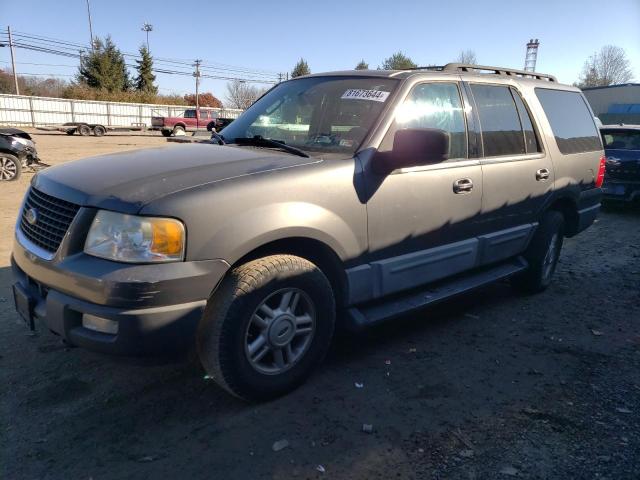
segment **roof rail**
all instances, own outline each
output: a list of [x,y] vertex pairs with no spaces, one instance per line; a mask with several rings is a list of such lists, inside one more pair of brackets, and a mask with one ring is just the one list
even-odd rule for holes
[[443,66],[435,66],[419,67],[414,70],[430,70],[452,72],[486,73],[491,74],[509,76],[513,76],[525,78],[531,78],[539,80],[544,80],[557,83],[557,78],[553,75],[507,68],[470,64],[456,63],[449,63]]

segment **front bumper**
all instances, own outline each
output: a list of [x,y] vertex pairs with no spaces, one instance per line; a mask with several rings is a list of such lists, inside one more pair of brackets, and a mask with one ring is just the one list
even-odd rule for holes
[[611,200],[627,202],[631,202],[636,200],[640,200],[640,181],[627,180],[629,181],[615,179],[617,180],[605,180],[602,188],[605,200]]
[[[207,300],[230,266],[222,260],[194,261],[147,265],[122,264],[92,257],[80,252],[62,258],[58,255],[51,260],[42,259],[25,248],[16,238],[11,261],[15,284],[14,288],[28,299],[30,312],[37,326],[41,326],[64,338],[71,344],[106,353],[137,356],[180,352],[192,346],[196,330]],[[117,334],[102,333],[82,327],[83,314],[95,315],[118,323]]]

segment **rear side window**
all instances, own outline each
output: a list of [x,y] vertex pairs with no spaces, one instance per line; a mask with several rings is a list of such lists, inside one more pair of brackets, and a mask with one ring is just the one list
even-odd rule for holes
[[520,155],[526,153],[525,143],[519,115],[509,87],[490,85],[472,84],[471,88],[478,110],[482,133],[484,156],[488,157],[510,155]]
[[578,92],[535,88],[536,94],[549,121],[559,149],[563,155],[600,150],[602,147],[595,123],[582,95]]
[[636,131],[614,130],[601,130],[605,149],[632,150],[640,150],[640,130]]
[[541,152],[530,115],[521,98],[518,92],[511,88],[511,91],[519,114],[524,135],[525,145],[527,153]]

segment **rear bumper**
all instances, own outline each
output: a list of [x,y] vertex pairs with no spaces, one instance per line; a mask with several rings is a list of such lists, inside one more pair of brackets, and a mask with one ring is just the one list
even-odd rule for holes
[[625,202],[630,202],[640,200],[640,181],[628,181],[615,179],[617,180],[605,180],[603,187],[604,200],[609,200]]
[[[48,329],[74,345],[101,352],[120,355],[141,356],[176,353],[187,349],[193,345],[196,329],[209,296],[228,268],[228,264],[221,260],[190,262],[179,262],[161,265],[126,265],[90,257],[83,254],[59,262],[40,259],[25,249],[16,240],[11,261],[14,280],[14,288],[28,299],[30,313],[37,328]],[[104,333],[85,328],[82,321],[84,314],[93,315],[117,323],[117,334]]]

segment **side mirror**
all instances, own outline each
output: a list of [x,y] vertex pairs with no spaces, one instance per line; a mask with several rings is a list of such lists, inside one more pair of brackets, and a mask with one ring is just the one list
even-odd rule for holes
[[395,133],[392,151],[381,155],[376,160],[376,173],[387,174],[396,169],[438,163],[448,159],[449,143],[449,134],[443,130],[437,129],[401,129]]

